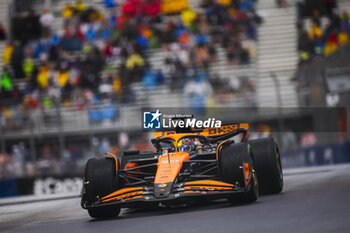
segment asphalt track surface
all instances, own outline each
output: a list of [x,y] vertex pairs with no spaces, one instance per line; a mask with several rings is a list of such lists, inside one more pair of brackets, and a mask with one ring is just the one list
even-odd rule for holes
[[28,233],[77,232],[136,232],[140,233],[185,232],[231,232],[256,232],[260,233],[285,232],[297,233],[302,232],[342,232],[350,233],[350,165],[339,165],[306,169],[290,170],[285,172],[285,188],[281,194],[269,196],[261,196],[254,204],[230,206],[226,201],[217,201],[196,206],[186,207],[147,209],[124,209],[118,218],[105,220],[92,220],[84,209],[80,209],[78,198],[4,206],[0,207],[0,232],[24,232]]

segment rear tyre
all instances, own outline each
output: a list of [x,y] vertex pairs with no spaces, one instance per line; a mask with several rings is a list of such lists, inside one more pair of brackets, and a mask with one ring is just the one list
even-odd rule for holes
[[283,188],[283,177],[282,166],[278,146],[275,142],[273,138],[268,138],[264,139],[251,140],[247,142],[251,145],[253,151],[256,164],[256,172],[259,179],[259,189],[262,194],[273,194],[280,193]]
[[[101,158],[97,159],[95,158],[89,160],[86,165],[85,171],[86,193],[86,199],[88,206],[90,206],[95,202],[97,198],[101,198],[115,191],[117,186],[117,175],[115,161],[110,158]],[[93,218],[110,218],[118,216],[120,210],[120,206],[116,205],[112,205],[112,206],[88,207],[88,211],[89,215]]]
[[[241,187],[247,187],[246,192],[242,193],[237,193],[232,195],[228,199],[232,204],[239,203],[250,203],[256,201],[259,195],[259,192],[257,178],[255,174],[255,167],[254,158],[252,152],[248,143],[244,142],[235,144],[229,143],[224,144],[220,149],[219,154],[219,162],[220,172],[223,178],[223,182],[231,183],[237,185],[237,184]],[[245,184],[244,171],[242,167],[244,163],[249,163],[249,170],[252,175],[250,180],[248,184]]]

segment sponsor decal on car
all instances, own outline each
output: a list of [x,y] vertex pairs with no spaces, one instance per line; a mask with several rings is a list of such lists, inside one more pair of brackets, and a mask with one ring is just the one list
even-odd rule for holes
[[158,186],[159,188],[163,188],[167,186],[167,184],[163,183],[165,184],[159,184]]

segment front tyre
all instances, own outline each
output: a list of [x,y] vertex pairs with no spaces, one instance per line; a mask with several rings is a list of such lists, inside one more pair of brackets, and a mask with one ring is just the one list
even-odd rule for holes
[[88,207],[88,211],[89,215],[93,218],[108,218],[117,217],[120,211],[120,206],[116,205],[108,206],[95,207],[91,207],[97,199],[107,195],[115,191],[117,186],[117,177],[116,165],[114,160],[110,158],[95,158],[88,160],[86,165],[85,172],[86,194],[86,199]]
[[224,182],[231,183],[239,186],[245,188],[245,192],[241,193],[237,193],[232,195],[228,199],[232,204],[239,203],[250,203],[256,201],[259,195],[258,181],[255,172],[255,164],[253,155],[249,145],[247,142],[234,144],[229,142],[222,145],[219,152],[219,160],[220,172]]

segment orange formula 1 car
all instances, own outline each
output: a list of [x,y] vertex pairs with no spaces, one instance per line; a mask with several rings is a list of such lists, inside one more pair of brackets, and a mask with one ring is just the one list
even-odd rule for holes
[[[86,166],[81,202],[82,208],[87,209],[92,218],[106,218],[118,216],[121,208],[139,207],[143,205],[172,205],[188,203],[200,199],[219,199],[226,198],[232,203],[247,203],[256,201],[260,193],[267,194],[281,193],[283,186],[283,179],[281,162],[278,147],[273,138],[252,140],[248,140],[249,133],[248,124],[233,124],[215,128],[208,128],[200,130],[184,129],[178,129],[174,131],[156,132],[152,141],[158,152],[124,151],[121,158],[109,153],[110,157],[89,159]],[[241,136],[239,142],[235,142],[232,138]]]

